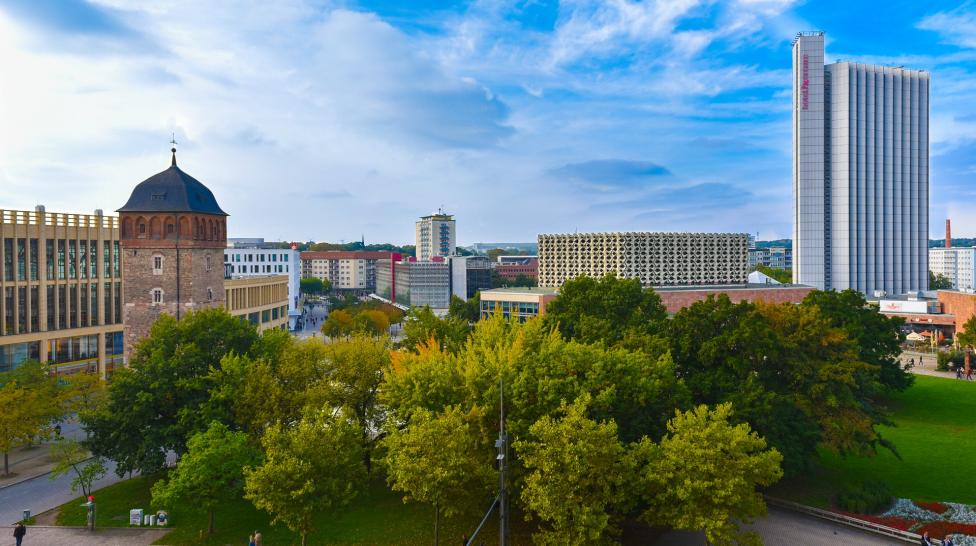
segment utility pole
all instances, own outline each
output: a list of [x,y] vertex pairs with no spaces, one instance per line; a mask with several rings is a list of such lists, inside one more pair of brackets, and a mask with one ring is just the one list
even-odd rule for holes
[[509,542],[509,533],[508,520],[509,510],[506,483],[507,457],[507,437],[504,426],[504,388],[503,379],[500,379],[500,408],[499,437],[496,442],[498,466],[499,470],[499,546],[508,546]]

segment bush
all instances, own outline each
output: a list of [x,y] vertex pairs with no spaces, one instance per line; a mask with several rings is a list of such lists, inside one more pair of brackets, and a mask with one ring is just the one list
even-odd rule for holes
[[885,510],[892,504],[893,495],[886,483],[878,481],[866,481],[860,484],[847,486],[837,495],[836,504],[842,510],[863,514],[877,513]]
[[939,352],[937,358],[937,371],[945,371],[954,370],[964,365],[965,356],[962,351],[950,351],[946,352]]

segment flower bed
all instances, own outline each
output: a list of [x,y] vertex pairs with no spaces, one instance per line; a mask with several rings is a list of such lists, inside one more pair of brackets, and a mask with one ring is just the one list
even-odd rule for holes
[[931,537],[941,539],[948,535],[976,535],[976,525],[970,524],[959,523],[948,521],[934,521],[923,524],[916,532],[920,534],[927,531]]
[[846,516],[904,531],[910,531],[917,522],[913,520],[899,517],[889,516],[877,516],[860,514],[840,511],[836,512]]
[[937,514],[943,514],[950,509],[946,504],[935,502],[924,502],[916,501],[915,504],[920,507],[927,510]]
[[919,534],[927,531],[932,538],[942,539],[949,535],[957,546],[976,546],[976,507],[957,503],[915,502],[908,499],[897,499],[889,510],[879,515],[866,515],[837,511],[842,514],[869,522]]

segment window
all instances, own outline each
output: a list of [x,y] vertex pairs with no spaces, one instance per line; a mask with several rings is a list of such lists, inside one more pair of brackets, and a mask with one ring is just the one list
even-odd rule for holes
[[212,259],[211,254],[207,253],[205,256],[206,267],[206,271],[211,271],[212,269]]
[[212,288],[208,287],[207,289],[207,293],[208,301],[213,301],[213,292]]
[[146,227],[145,223],[140,223],[139,226],[139,235],[145,235],[146,231]]
[[158,288],[154,288],[151,292],[151,301],[153,305],[162,304],[163,300],[163,293],[162,289]]
[[160,254],[156,254],[152,256],[153,274],[156,275],[162,275],[162,266],[163,258]]

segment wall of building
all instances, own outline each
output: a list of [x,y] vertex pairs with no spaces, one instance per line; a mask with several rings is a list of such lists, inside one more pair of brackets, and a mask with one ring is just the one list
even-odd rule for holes
[[399,260],[401,254],[381,251],[308,251],[301,253],[302,271],[302,276],[307,278],[314,277],[330,281],[334,290],[347,290],[365,294],[375,292],[377,288],[376,281],[376,268],[379,260],[387,260],[393,257]]
[[284,275],[288,277],[289,305],[289,310],[297,313],[300,296],[301,262],[298,250],[285,249],[249,248],[243,244],[239,243],[238,248],[228,248],[224,250],[224,261],[228,269],[227,273],[233,277],[243,277],[275,275]]
[[787,285],[751,286],[740,287],[707,287],[699,289],[688,289],[658,290],[657,293],[660,297],[668,313],[674,313],[699,301],[705,300],[708,296],[726,294],[733,303],[738,303],[743,301],[773,303],[800,303],[808,294],[814,290],[812,287]]
[[278,328],[287,329],[288,323],[289,278],[285,275],[265,275],[227,279],[224,284],[226,308],[231,315],[238,316],[248,320],[261,331],[271,328]]
[[935,274],[943,275],[952,281],[952,288],[958,290],[976,290],[976,248],[970,247],[954,247],[952,248],[929,248],[929,269]]
[[966,322],[974,316],[976,316],[976,294],[947,290],[938,290],[937,295],[938,300],[942,305],[943,313],[953,315],[955,322],[955,329],[957,332],[962,331]]
[[453,216],[445,214],[438,214],[423,217],[416,222],[416,258],[422,262],[438,256],[445,257],[455,254],[456,248],[456,223]]

